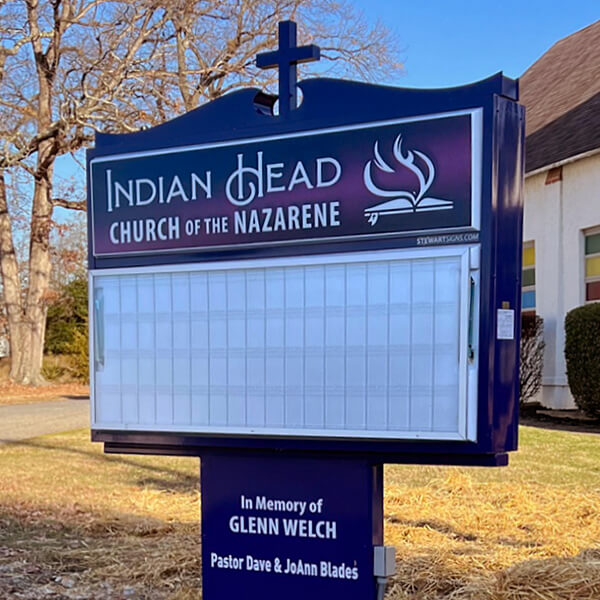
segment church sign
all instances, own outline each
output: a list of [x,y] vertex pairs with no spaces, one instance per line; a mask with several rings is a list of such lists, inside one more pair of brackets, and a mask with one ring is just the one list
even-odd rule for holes
[[446,90],[414,90],[327,79],[304,80],[302,104],[297,105],[296,64],[319,57],[317,46],[296,47],[294,23],[281,23],[279,50],[257,57],[258,67],[280,66],[279,112],[273,110],[275,98],[253,88],[229,94],[162,125],[127,135],[97,135],[95,147],[88,152],[88,182],[92,439],[104,443],[105,452],[196,456],[201,458],[203,594],[209,600],[228,595],[272,599],[335,596],[374,600],[394,566],[391,549],[383,546],[383,463],[400,463],[502,466],[517,446],[518,380],[524,120],[516,83],[500,74],[467,86]]
[[241,140],[97,158],[90,161],[94,256],[153,253],[232,247],[306,243],[342,238],[354,239],[396,236],[410,232],[477,227],[481,184],[481,109],[443,114]]

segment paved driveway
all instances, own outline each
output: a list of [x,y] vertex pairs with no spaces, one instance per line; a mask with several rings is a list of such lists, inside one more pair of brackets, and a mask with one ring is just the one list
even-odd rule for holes
[[68,400],[51,401],[27,404],[0,406],[0,443],[21,440],[51,433],[56,433],[89,427],[89,399],[66,399]]

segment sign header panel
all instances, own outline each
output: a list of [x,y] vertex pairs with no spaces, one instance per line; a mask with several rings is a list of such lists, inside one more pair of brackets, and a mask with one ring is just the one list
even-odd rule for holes
[[196,146],[100,157],[91,161],[91,189],[93,250],[94,256],[153,254],[330,240],[405,235],[420,232],[478,229],[481,179],[481,109],[435,115]]

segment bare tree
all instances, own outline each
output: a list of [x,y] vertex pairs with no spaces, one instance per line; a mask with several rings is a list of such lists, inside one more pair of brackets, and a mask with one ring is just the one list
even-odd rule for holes
[[532,401],[541,388],[542,380],[543,361],[545,344],[543,337],[543,320],[539,315],[533,314],[523,314],[521,322],[520,359],[520,370],[519,374],[520,392],[520,403],[521,407]]
[[74,279],[81,279],[87,277],[87,227],[85,213],[76,213],[67,221],[53,224],[50,241],[51,247],[51,259],[52,267],[50,281],[51,290],[57,291],[62,289]]
[[[64,154],[76,152],[92,142],[95,131],[114,132],[134,131],[173,117],[238,87],[271,85],[274,75],[256,70],[254,60],[257,53],[275,47],[278,21],[291,17],[299,23],[302,40],[320,43],[329,73],[367,78],[400,71],[395,37],[381,24],[369,25],[346,1],[324,0],[147,0],[126,1],[100,0],[0,0],[0,266],[11,347],[11,377],[20,383],[41,384],[45,321],[51,281],[51,234],[55,207],[85,211],[85,202],[54,192],[55,159]],[[29,176],[26,206],[30,214],[27,267],[20,268],[14,241],[15,211],[11,211],[7,178],[16,168]]]

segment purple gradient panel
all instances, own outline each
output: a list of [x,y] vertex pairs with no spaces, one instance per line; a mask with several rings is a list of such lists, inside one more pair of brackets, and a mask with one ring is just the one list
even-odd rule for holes
[[[200,149],[92,162],[94,253],[98,255],[151,252],[249,244],[267,244],[288,241],[399,233],[467,227],[471,224],[471,180],[472,174],[471,115],[459,115],[419,121]],[[374,218],[364,211],[399,199],[401,212],[387,211]],[[318,159],[321,163],[321,182],[328,183],[337,177],[338,169],[330,159],[336,160],[342,170],[335,184],[318,186]],[[235,174],[240,162],[244,169],[241,192]],[[378,193],[370,192],[364,180],[367,170]],[[439,208],[413,211],[415,201],[418,208],[434,201]],[[268,168],[271,172],[271,188],[284,187],[283,191],[268,191]],[[161,187],[163,200],[174,190],[170,203],[158,203]],[[120,206],[116,206],[116,182],[120,185]],[[229,181],[231,195],[238,205],[229,200],[225,192]],[[134,205],[138,186],[142,205]],[[129,228],[131,239],[122,235],[122,227]],[[159,219],[171,218],[171,229]],[[186,220],[198,223],[186,231]],[[132,194],[134,206],[129,205],[128,194]],[[255,173],[262,161],[261,177]],[[204,187],[211,189],[208,198]],[[181,185],[173,181],[177,175]],[[212,219],[209,228],[205,219]],[[108,186],[107,171],[112,185]],[[109,212],[109,186],[111,207]]]

